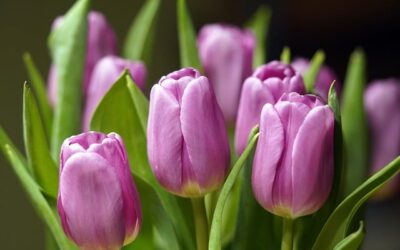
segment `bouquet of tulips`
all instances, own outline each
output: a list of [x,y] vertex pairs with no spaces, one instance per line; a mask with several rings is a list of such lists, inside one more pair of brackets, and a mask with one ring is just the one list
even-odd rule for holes
[[346,77],[342,85],[333,71],[324,64],[325,53],[318,50],[310,60],[299,58],[292,60],[289,48],[284,48],[280,60],[266,61],[267,31],[271,13],[268,7],[262,6],[243,28],[225,24],[210,24],[202,27],[196,37],[185,0],[177,0],[177,17],[181,68],[164,76],[146,92],[146,79],[151,69],[145,68],[149,59],[159,59],[151,52],[156,19],[162,0],[147,0],[132,23],[121,58],[118,54],[116,36],[102,13],[90,11],[90,0],[77,0],[68,12],[55,20],[48,41],[53,63],[50,68],[47,87],[31,56],[25,53],[24,58],[30,80],[23,87],[23,115],[25,156],[16,147],[0,127],[0,147],[18,177],[46,227],[48,249],[166,249],[197,250],[244,249],[309,249],[318,250],[341,249],[359,249],[364,238],[363,205],[370,197],[381,198],[391,196],[399,187],[400,155],[400,81],[393,79],[372,82],[366,90],[366,60],[362,49],[356,49],[350,58]]

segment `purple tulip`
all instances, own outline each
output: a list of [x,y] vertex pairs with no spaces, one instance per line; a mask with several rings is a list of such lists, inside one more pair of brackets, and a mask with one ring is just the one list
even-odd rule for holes
[[236,125],[235,138],[236,153],[241,154],[245,148],[247,144],[249,134],[252,128],[259,123],[262,107],[267,103],[275,104],[284,93],[295,92],[302,94],[306,93],[302,77],[290,66],[277,61],[274,61],[257,68],[251,77],[247,78],[243,86]]
[[330,193],[333,177],[333,142],[334,118],[332,110],[315,96],[309,95],[302,96],[296,93],[282,95],[280,100],[274,105],[267,103],[262,109],[260,125],[260,134],[253,162],[252,185],[256,200],[267,210],[273,214],[287,218],[295,218],[314,213],[322,206]]
[[[85,68],[84,67],[83,91],[85,95],[89,87],[90,78],[95,65],[99,59],[107,55],[117,55],[117,40],[116,35],[104,16],[100,13],[95,11],[91,11],[88,16],[88,33],[86,45]],[[48,78],[48,97],[49,101],[53,106],[56,104],[57,96],[57,75],[55,65],[51,65]],[[53,23],[52,30],[56,29],[61,23],[64,17],[57,17]]]
[[114,133],[106,135],[98,132],[89,132],[67,138],[62,145],[60,160],[60,180],[57,207],[64,231],[81,249],[120,249],[123,245],[135,240],[141,225],[141,212],[138,194],[131,176],[128,160],[124,145],[120,136]]
[[154,85],[151,91],[149,116],[147,133],[148,137],[148,154],[151,167],[158,180],[168,191],[184,197],[197,197],[216,189],[224,182],[229,166],[230,158],[229,145],[222,112],[217,103],[211,86],[207,78],[201,75],[197,70],[190,68],[185,68],[162,77],[158,84]]
[[[329,91],[331,85],[334,80],[335,82],[335,89],[337,94],[340,95],[341,85],[337,76],[331,68],[323,64],[316,77],[315,82],[315,86],[314,88],[317,95],[320,96],[327,104]],[[306,73],[308,70],[310,65],[310,61],[304,58],[296,58],[291,64],[294,69],[302,74]]]
[[[374,173],[378,171],[400,155],[400,80],[396,79],[388,79],[384,80],[378,80],[371,83],[365,91],[364,99],[364,103],[371,133],[372,159],[371,157],[372,168],[371,172]],[[400,176],[387,184],[383,188],[379,190],[375,198],[382,199],[392,196],[395,192],[399,190],[400,184]]]
[[145,85],[146,74],[146,69],[145,65],[141,62],[137,61],[137,62],[132,61],[123,59],[115,56],[106,56],[99,61],[94,68],[86,98],[86,102],[85,111],[83,119],[83,131],[89,131],[89,127],[91,119],[94,113],[96,108],[102,99],[119,77],[124,70],[128,69],[133,79],[140,89],[144,91]]
[[204,67],[206,74],[213,86],[218,103],[222,110],[226,121],[229,122],[234,122],[236,117],[239,101],[241,88],[245,78],[251,75],[252,71],[252,64],[253,54],[255,47],[255,36],[248,30],[242,30],[235,26],[216,24],[211,24],[203,27],[200,32],[198,38],[198,45],[201,61]]

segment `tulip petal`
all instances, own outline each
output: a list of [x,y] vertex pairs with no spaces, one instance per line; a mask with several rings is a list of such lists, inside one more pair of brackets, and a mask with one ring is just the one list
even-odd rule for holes
[[293,173],[293,207],[296,217],[312,213],[322,206],[329,194],[331,187],[333,172],[333,129],[334,119],[333,114],[328,106],[319,106],[311,110],[301,126],[294,142],[292,155]]
[[60,177],[60,194],[61,202],[71,236],[78,245],[83,248],[92,248],[108,246],[110,250],[122,246],[124,239],[125,225],[122,211],[123,209],[123,201],[120,183],[118,177],[113,169],[109,167],[109,163],[102,157],[94,153],[76,153],[69,158],[66,163]]
[[[184,172],[183,178],[188,185],[192,180],[200,184],[200,187],[206,187],[210,190],[214,189],[217,185],[219,186],[228,169],[230,156],[227,135],[222,113],[217,104],[210,85],[206,77],[200,77],[191,81],[186,88],[182,98],[181,117],[180,116],[183,137],[186,144],[187,153],[190,161],[193,166],[188,172]],[[207,190],[199,190],[202,192]]]
[[171,92],[160,85],[154,85],[151,91],[148,126],[147,133],[148,137],[147,141],[148,155],[153,171],[161,184],[167,187],[174,192],[178,192],[182,182],[182,158],[181,154],[182,150],[183,140],[180,124],[180,107],[178,102],[174,95]]
[[271,211],[274,206],[273,197],[273,190],[278,166],[282,156],[284,148],[284,130],[283,125],[277,112],[271,104],[266,104],[262,110],[260,125],[260,134],[257,146],[253,163],[252,178],[252,186],[255,197],[258,201],[266,210]]

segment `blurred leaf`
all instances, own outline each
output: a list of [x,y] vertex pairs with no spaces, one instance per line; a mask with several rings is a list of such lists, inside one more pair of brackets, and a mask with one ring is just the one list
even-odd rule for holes
[[245,162],[254,148],[258,138],[258,127],[256,127],[251,131],[251,136],[249,142],[244,151],[232,168],[221,190],[214,212],[213,219],[211,224],[209,244],[209,250],[221,250],[221,242],[222,218],[223,218],[222,214],[228,197]]
[[291,51],[289,47],[284,47],[280,57],[280,61],[286,64],[290,64],[291,62]]
[[180,59],[181,67],[192,67],[201,70],[201,66],[199,58],[198,53],[196,42],[196,33],[189,15],[186,4],[186,0],[177,0],[177,13],[178,31],[180,51]]
[[266,48],[267,44],[266,40],[269,28],[272,12],[268,5],[261,5],[254,14],[248,22],[246,26],[251,29],[254,34],[256,38],[256,46],[253,61],[253,67],[257,67],[267,62]]
[[[134,60],[143,60],[146,53],[145,48],[147,43],[152,43],[151,39],[151,35],[155,27],[155,22],[159,8],[160,4],[160,0],[147,0],[135,18],[130,27],[127,36],[124,46],[123,53],[125,57]],[[147,48],[151,50],[151,47]]]
[[366,61],[365,56],[362,50],[357,50],[351,55],[344,85],[342,104],[342,114],[343,134],[347,158],[345,184],[346,182],[345,195],[349,194],[365,180],[367,176],[369,163],[368,162],[369,157],[368,146],[368,132],[363,100],[365,81],[366,83]]
[[58,158],[60,147],[64,139],[80,131],[82,88],[85,54],[87,27],[87,15],[89,8],[90,0],[78,0],[66,14],[60,26],[51,33],[49,39],[49,45],[52,56],[57,72],[57,103],[55,107],[52,135],[52,155],[54,159]]
[[45,131],[36,102],[27,84],[24,84],[23,114],[24,140],[28,163],[33,171],[33,174],[38,183],[42,188],[44,193],[45,193],[56,200],[58,188],[58,173],[56,165],[51,157]]
[[362,243],[365,235],[363,229],[364,228],[363,223],[364,222],[360,221],[360,225],[358,230],[355,232],[351,234],[344,239],[338,244],[335,246],[334,250],[356,250],[360,249]]
[[52,120],[53,116],[52,109],[48,101],[46,92],[45,83],[42,77],[34,63],[32,58],[29,53],[24,53],[23,58],[24,62],[32,84],[34,91],[36,95],[41,116],[42,116],[44,125],[46,129],[47,138],[49,138],[51,134],[52,126]]
[[333,248],[346,237],[349,226],[354,216],[362,205],[381,187],[400,172],[400,156],[394,160],[363,183],[340,203],[330,216],[318,236],[313,246],[313,250],[328,250]]
[[304,75],[304,81],[307,93],[313,93],[314,91],[315,81],[318,74],[324,62],[325,58],[325,54],[322,50],[318,50],[314,55],[311,60],[310,65],[307,71]]
[[60,249],[64,249],[67,250],[72,249],[76,249],[64,234],[64,233],[58,219],[52,210],[46,199],[41,192],[41,189],[30,175],[27,170],[26,163],[19,152],[10,140],[2,128],[0,126],[0,147],[15,172],[23,187],[40,217],[45,223],[48,228],[52,233]]
[[103,98],[97,108],[92,118],[91,125],[91,130],[100,131],[104,133],[115,132],[119,134],[123,139],[127,150],[132,173],[152,187],[159,198],[161,203],[171,220],[178,235],[180,240],[185,245],[185,249],[193,249],[194,247],[189,228],[175,197],[167,192],[159,185],[152,172],[147,159],[145,127],[147,122],[148,102],[131,78],[128,72],[124,71],[120,77]]

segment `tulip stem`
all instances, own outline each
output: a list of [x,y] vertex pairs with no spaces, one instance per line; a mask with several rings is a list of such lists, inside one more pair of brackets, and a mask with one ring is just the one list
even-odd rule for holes
[[293,245],[294,227],[294,221],[293,219],[285,218],[283,220],[283,230],[282,239],[281,250],[291,250],[293,249]]
[[197,246],[197,250],[207,250],[208,246],[208,241],[209,237],[207,217],[204,200],[204,198],[193,198],[191,199],[192,203],[193,213],[195,225],[196,238]]

